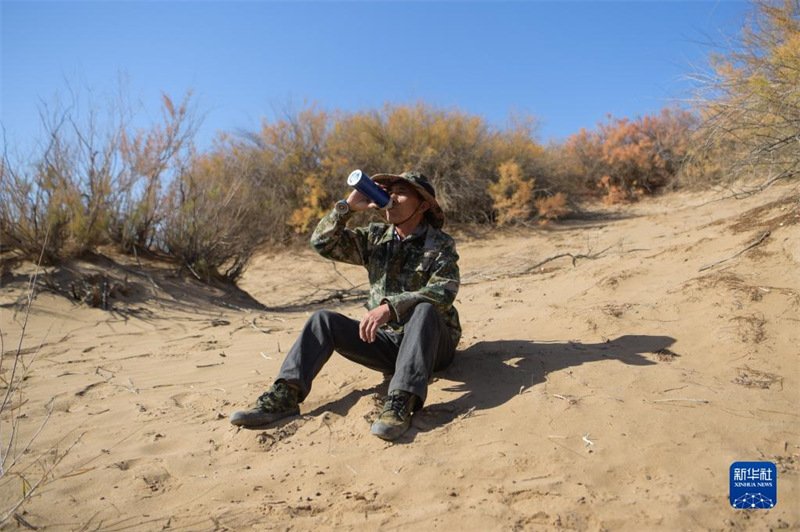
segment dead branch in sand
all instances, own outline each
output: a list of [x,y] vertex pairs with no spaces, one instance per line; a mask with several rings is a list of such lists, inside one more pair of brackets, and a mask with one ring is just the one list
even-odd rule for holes
[[665,399],[651,400],[651,403],[679,402],[693,402],[697,403],[708,404],[710,401],[704,399],[686,398],[668,398],[670,399]]
[[196,365],[196,368],[204,368],[217,366],[222,365],[224,365],[224,362],[220,362],[216,363],[202,364]]
[[[473,277],[478,277],[482,280],[491,281],[502,279],[514,278],[529,275],[539,268],[546,264],[562,258],[570,257],[574,268],[577,264],[577,260],[593,260],[599,258],[611,249],[621,246],[623,242],[620,241],[596,253],[591,253],[591,247],[587,253],[560,253],[547,258],[534,264],[517,271],[501,271],[494,275],[490,275],[485,271],[470,272],[469,274],[462,276],[462,285],[471,284],[479,281],[470,280]],[[619,253],[627,253],[641,250],[634,249]]]
[[728,261],[733,259],[737,257],[743,253],[757,246],[763,242],[766,238],[770,236],[771,232],[769,230],[764,233],[756,240],[741,250],[730,257],[709,264],[702,267],[697,271],[701,272],[711,268],[717,265]]
[[254,330],[267,334],[271,334],[271,329],[258,327],[256,323],[256,317],[254,317],[250,320],[247,320],[243,318],[245,322],[249,324]]
[[193,269],[191,265],[187,263],[185,265],[188,269],[197,279],[201,281],[203,280],[199,274]]
[[279,307],[273,307],[273,310],[283,310],[293,308],[300,308],[309,307],[335,301],[341,302],[356,301],[368,298],[369,293],[367,290],[359,289],[355,289],[329,290],[327,295],[316,298],[313,296],[323,291],[320,287],[304,299],[298,301],[287,305],[283,305]]
[[548,258],[524,269],[519,275],[525,275],[548,263],[561,258],[567,257],[571,257],[573,267],[576,266],[577,260],[582,259],[589,260],[593,260],[598,258],[611,249],[620,245],[620,243],[617,243],[602,250],[596,253],[584,254],[561,253]]

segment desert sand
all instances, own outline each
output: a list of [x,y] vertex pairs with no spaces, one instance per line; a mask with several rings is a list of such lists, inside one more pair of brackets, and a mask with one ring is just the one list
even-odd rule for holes
[[[330,308],[360,319],[366,278],[362,268],[329,263],[308,250],[257,255],[239,284],[244,294],[169,275],[161,264],[120,257],[73,265],[81,275],[102,270],[126,286],[111,302],[112,311],[91,308],[44,290],[34,300],[22,346],[27,358],[37,353],[24,387],[20,442],[46,423],[27,455],[45,464],[69,450],[26,506],[0,528],[54,530],[351,530],[720,531],[800,529],[800,359],[800,191],[785,184],[744,199],[720,199],[725,193],[674,193],[624,206],[590,208],[592,215],[539,228],[456,233],[463,280],[457,303],[465,332],[454,363],[431,384],[428,402],[399,442],[388,443],[369,435],[369,423],[385,390],[382,376],[335,355],[319,376],[300,416],[261,430],[238,429],[227,422],[230,412],[245,408],[269,385],[305,320],[315,309]],[[729,468],[734,461],[773,461],[778,467],[778,502],[772,510],[734,510],[728,502]],[[33,265],[24,265],[5,277],[0,294],[5,370],[16,351],[25,310],[19,301]],[[5,484],[0,499],[8,501],[22,493],[20,480]],[[49,268],[51,285],[68,279]]]

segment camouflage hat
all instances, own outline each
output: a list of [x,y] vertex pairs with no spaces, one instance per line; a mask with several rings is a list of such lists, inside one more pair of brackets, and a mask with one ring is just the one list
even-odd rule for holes
[[408,171],[399,175],[389,174],[379,174],[372,176],[373,181],[379,184],[387,185],[399,180],[403,180],[412,185],[424,200],[428,202],[431,206],[425,214],[433,227],[440,228],[444,225],[445,216],[443,211],[436,199],[435,191],[433,187],[426,176],[418,172],[412,171]]

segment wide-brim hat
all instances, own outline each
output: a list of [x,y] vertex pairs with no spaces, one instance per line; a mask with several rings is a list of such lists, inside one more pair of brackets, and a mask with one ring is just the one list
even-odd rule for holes
[[417,172],[409,171],[398,175],[392,174],[379,174],[372,176],[372,180],[376,183],[381,184],[390,184],[396,181],[401,180],[405,181],[414,187],[414,188],[424,200],[428,202],[431,206],[425,213],[430,223],[436,228],[440,228],[444,225],[445,217],[444,213],[436,198],[435,191],[426,176]]

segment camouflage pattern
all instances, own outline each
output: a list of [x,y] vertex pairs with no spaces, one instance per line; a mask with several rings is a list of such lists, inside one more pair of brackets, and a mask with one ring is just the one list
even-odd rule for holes
[[453,304],[460,285],[460,277],[455,243],[449,235],[423,220],[413,233],[401,242],[396,239],[393,225],[384,223],[372,223],[365,227],[350,229],[345,226],[352,213],[341,214],[333,210],[320,221],[311,239],[311,247],[325,258],[367,267],[370,286],[370,297],[366,306],[370,310],[388,302],[396,318],[382,327],[402,334],[404,324],[410,317],[413,309],[418,303],[428,302],[436,308],[449,328],[454,344],[458,343],[461,336],[461,328],[457,311]]
[[297,409],[299,402],[299,391],[283,382],[278,382],[273,385],[256,400],[256,407],[260,408],[266,412],[271,413],[290,411]]
[[263,426],[291,416],[299,415],[299,391],[290,386],[284,382],[277,382],[257,399],[255,407],[250,410],[233,412],[230,418],[230,423],[237,426],[254,427]]
[[384,406],[381,413],[372,425],[371,430],[371,434],[375,435],[385,440],[391,441],[397,438],[407,431],[410,426],[412,414],[418,399],[414,394],[400,390],[395,390],[390,392],[388,396],[384,398]]

